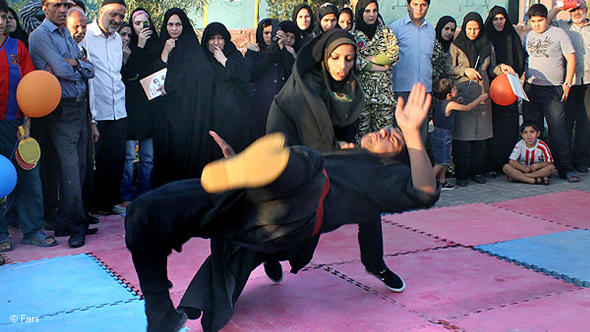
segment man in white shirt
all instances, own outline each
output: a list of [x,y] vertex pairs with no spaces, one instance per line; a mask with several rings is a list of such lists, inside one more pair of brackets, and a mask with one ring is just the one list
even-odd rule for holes
[[114,205],[118,203],[120,181],[122,176],[125,153],[126,129],[125,88],[120,73],[123,62],[122,42],[117,30],[124,20],[126,9],[125,0],[104,0],[100,8],[98,19],[88,25],[86,36],[81,45],[87,50],[89,59],[95,66],[96,76],[89,81],[89,96],[92,119],[91,131],[95,146],[95,177],[94,188],[95,208],[97,212],[110,213]]

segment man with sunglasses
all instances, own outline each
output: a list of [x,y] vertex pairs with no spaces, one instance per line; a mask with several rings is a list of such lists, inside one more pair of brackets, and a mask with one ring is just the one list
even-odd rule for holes
[[69,236],[69,246],[73,248],[83,246],[85,242],[85,235],[90,234],[82,201],[81,190],[85,172],[85,163],[80,162],[86,159],[88,127],[86,88],[85,80],[94,77],[94,66],[88,62],[80,61],[80,50],[65,26],[67,16],[67,12],[71,5],[70,0],[42,0],[42,7],[45,17],[43,23],[30,34],[29,41],[30,54],[36,69],[50,71],[58,78],[62,91],[61,102],[55,110],[44,118],[44,127],[57,152],[58,160],[57,164],[43,166],[60,170],[59,189],[59,198],[55,229],[55,236]]
[[[560,11],[568,11],[570,15],[570,20],[553,20],[552,24],[563,29],[567,33],[571,40],[575,50],[576,58],[576,69],[569,97],[565,104],[565,120],[569,143],[572,145],[572,157],[575,167],[578,172],[587,173],[590,165],[590,128],[589,124],[590,114],[590,107],[585,101],[586,94],[589,93],[587,87],[590,82],[590,55],[587,50],[590,50],[590,21],[587,17],[587,5],[585,0],[578,0],[576,6],[572,8],[564,8],[563,4],[556,2],[557,6],[552,9],[547,17],[553,17]],[[572,132],[575,125],[575,136]]]

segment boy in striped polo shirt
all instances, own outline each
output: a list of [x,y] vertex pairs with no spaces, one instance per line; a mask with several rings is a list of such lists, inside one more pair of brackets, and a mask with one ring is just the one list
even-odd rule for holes
[[509,162],[503,167],[503,171],[511,182],[518,181],[531,184],[549,184],[549,178],[554,174],[555,170],[554,161],[548,146],[546,143],[538,138],[540,133],[535,123],[531,122],[526,122],[521,125],[520,130],[522,139],[516,144],[509,158]]

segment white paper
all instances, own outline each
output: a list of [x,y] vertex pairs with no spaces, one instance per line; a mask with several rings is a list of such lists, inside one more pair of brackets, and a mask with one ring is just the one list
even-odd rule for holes
[[163,69],[156,72],[140,80],[140,84],[141,84],[149,101],[157,97],[162,95],[161,87],[164,86],[167,72],[167,68],[163,68]]
[[527,101],[529,101],[528,96],[527,96],[517,75],[512,73],[508,73],[507,76],[513,92],[516,96]]

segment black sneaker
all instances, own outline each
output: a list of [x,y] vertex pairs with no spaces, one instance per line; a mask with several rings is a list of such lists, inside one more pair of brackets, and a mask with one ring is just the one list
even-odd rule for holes
[[441,190],[443,191],[447,191],[454,190],[456,188],[453,184],[448,181],[443,182],[445,183],[441,183]]
[[383,282],[387,288],[394,292],[402,292],[405,288],[405,284],[402,278],[387,268],[382,271],[377,273],[366,270],[369,274],[374,276]]
[[265,261],[264,264],[264,269],[266,274],[270,280],[277,284],[281,282],[283,277],[283,273],[281,264],[277,261]]

